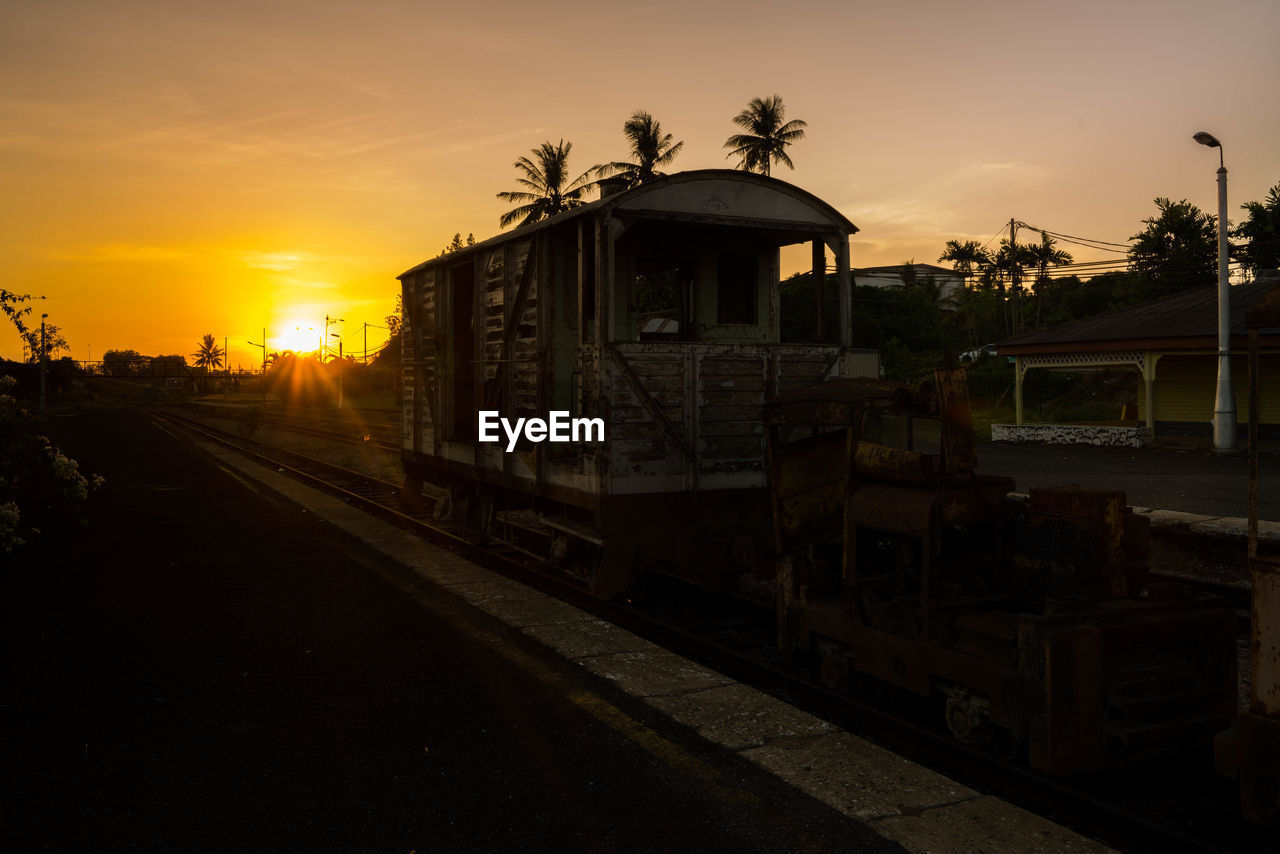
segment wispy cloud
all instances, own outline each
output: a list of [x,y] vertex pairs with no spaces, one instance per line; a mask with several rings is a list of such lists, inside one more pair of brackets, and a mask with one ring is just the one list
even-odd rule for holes
[[312,259],[306,253],[292,252],[249,252],[240,257],[243,263],[252,268],[278,272],[292,270]]
[[182,247],[126,244],[104,244],[54,249],[49,251],[48,256],[65,261],[94,262],[108,261],[137,262],[154,262],[178,260],[188,258],[194,254],[192,250]]
[[339,285],[332,282],[309,279],[293,278],[289,278],[282,283],[291,287],[306,289],[313,289],[330,290],[337,289]]

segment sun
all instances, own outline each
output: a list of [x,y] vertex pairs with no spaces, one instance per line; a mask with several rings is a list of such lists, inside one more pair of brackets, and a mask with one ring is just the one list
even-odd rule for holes
[[270,336],[274,350],[280,351],[289,350],[300,353],[313,351],[318,348],[321,334],[316,323],[305,319],[294,318],[278,324],[275,334]]

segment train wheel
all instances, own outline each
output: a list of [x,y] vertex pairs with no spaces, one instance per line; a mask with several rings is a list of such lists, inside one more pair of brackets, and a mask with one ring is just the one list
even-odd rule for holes
[[961,687],[943,689],[946,696],[944,715],[948,729],[957,740],[974,747],[990,755],[1005,759],[1013,759],[1020,748],[1013,735],[1008,729],[993,722],[989,717],[990,706],[986,697],[974,694]]
[[814,647],[819,660],[818,674],[824,686],[830,690],[847,694],[852,686],[849,659],[846,653],[847,648],[839,642],[825,639],[815,639]]
[[422,498],[423,479],[416,474],[406,471],[399,495],[399,500],[402,506],[410,513],[424,511],[424,504]]
[[588,581],[592,594],[600,598],[613,598],[624,595],[630,588],[634,579],[637,556],[637,550],[624,543],[608,542],[602,548],[596,561],[593,575]]
[[553,562],[568,574],[580,580],[596,597],[604,599],[615,598],[625,594],[631,589],[635,579],[636,552],[634,548],[628,549],[617,543],[593,543],[567,536],[558,536],[552,540],[551,557]]

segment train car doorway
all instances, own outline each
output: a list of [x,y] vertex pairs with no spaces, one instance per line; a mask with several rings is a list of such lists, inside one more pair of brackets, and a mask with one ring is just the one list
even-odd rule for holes
[[451,291],[450,342],[451,369],[449,375],[452,390],[451,433],[455,439],[472,439],[476,438],[477,418],[475,387],[475,284],[474,263],[470,262],[449,268],[449,278]]

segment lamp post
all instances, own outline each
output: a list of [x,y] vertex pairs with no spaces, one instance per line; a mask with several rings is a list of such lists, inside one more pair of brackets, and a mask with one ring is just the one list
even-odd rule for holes
[[251,341],[246,342],[252,346],[259,346],[262,350],[262,371],[260,379],[264,406],[266,402],[267,386],[266,374],[267,370],[267,347],[266,342],[267,340],[265,327],[263,330],[263,341],[261,345]]
[[262,351],[262,373],[265,377],[266,371],[266,363],[267,353],[265,327],[263,330],[263,343],[261,344],[247,340],[247,343],[251,346],[259,347]]
[[1227,177],[1221,141],[1204,131],[1194,134],[1193,139],[1200,144],[1219,149],[1220,167],[1217,171],[1218,195],[1218,366],[1213,429],[1214,449],[1218,452],[1229,452],[1235,450],[1237,417],[1231,377],[1230,354],[1230,320],[1228,272],[1229,254],[1227,235]]
[[[326,338],[322,339],[327,350],[328,341],[327,337],[339,338],[338,386],[338,396],[337,407],[340,411],[343,403],[342,386],[342,346],[341,335],[337,333],[328,333],[328,327],[344,322],[342,318],[331,319],[326,314],[325,323],[325,330],[327,334]],[[323,353],[321,361],[323,362]]]

